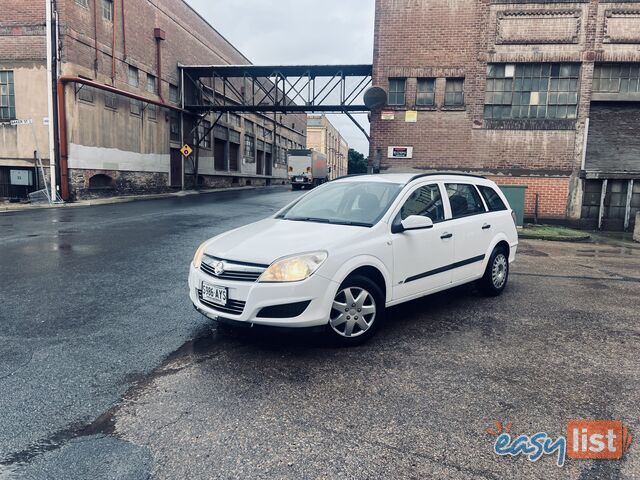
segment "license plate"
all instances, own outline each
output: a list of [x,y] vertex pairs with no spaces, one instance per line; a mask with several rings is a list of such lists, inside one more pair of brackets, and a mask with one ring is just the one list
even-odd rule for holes
[[304,177],[297,177],[293,180],[297,183],[303,183],[304,181]]
[[205,301],[223,306],[227,304],[228,294],[228,290],[227,288],[211,285],[203,281],[202,286],[202,299]]

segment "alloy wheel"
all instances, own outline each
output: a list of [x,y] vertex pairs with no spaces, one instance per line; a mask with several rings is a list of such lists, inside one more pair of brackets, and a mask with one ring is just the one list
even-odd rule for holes
[[330,316],[330,326],[337,334],[343,337],[350,338],[357,337],[365,333],[372,325],[375,320],[376,314],[376,303],[373,295],[363,288],[357,287],[348,287],[338,292],[334,300]]
[[499,253],[495,258],[493,263],[492,270],[492,278],[493,286],[497,289],[501,289],[504,285],[507,279],[508,269],[508,262],[505,255],[503,253]]

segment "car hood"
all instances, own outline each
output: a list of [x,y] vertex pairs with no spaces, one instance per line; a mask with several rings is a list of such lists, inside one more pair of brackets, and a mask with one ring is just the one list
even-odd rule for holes
[[258,222],[227,232],[209,241],[205,248],[205,253],[223,259],[268,265],[277,259],[286,256],[300,253],[324,250],[330,251],[332,246],[349,244],[357,237],[367,234],[370,230],[365,227],[326,224],[322,223],[293,221],[269,218]]

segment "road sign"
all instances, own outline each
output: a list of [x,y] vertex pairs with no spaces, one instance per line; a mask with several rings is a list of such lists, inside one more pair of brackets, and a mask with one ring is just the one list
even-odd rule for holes
[[181,149],[180,151],[184,157],[189,157],[193,152],[192,148],[187,144],[185,144]]

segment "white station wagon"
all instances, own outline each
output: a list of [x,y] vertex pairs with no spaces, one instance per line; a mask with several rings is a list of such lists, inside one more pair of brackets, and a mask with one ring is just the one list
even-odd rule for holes
[[196,309],[207,317],[227,323],[284,327],[324,327],[337,339],[347,344],[365,341],[380,327],[388,307],[473,281],[486,295],[499,295],[507,284],[510,264],[515,257],[518,240],[514,214],[501,190],[491,181],[481,177],[457,174],[383,174],[348,177],[332,181],[295,200],[272,217],[222,234],[207,241],[198,248],[190,268],[189,283],[190,297]]

